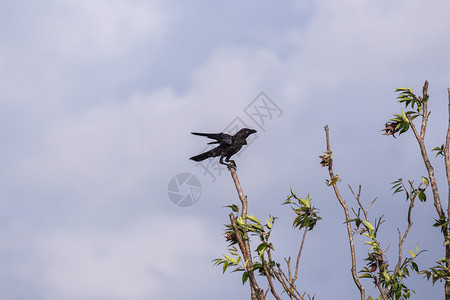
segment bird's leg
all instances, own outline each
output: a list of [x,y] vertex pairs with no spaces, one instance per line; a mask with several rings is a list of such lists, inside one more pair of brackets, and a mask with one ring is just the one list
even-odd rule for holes
[[237,168],[237,166],[234,160],[230,160],[230,158],[228,157],[226,157],[225,161],[229,162],[228,167],[229,171],[232,168],[234,168],[235,171]]
[[230,165],[224,162],[223,161],[224,155],[221,155],[219,161],[219,163],[227,166],[228,168],[229,169],[230,169]]

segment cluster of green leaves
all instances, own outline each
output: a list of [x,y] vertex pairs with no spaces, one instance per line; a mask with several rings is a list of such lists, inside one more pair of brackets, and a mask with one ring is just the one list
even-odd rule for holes
[[[411,87],[406,88],[398,88],[394,91],[396,92],[400,92],[400,94],[397,98],[399,103],[404,103],[406,108],[411,105],[411,109],[417,110],[416,111],[418,114],[422,112],[424,102],[428,101],[429,97],[429,95],[425,95],[424,99],[421,97],[417,97],[413,92]],[[417,108],[415,109],[415,105]]]
[[[223,255],[223,258],[213,259],[214,266],[223,265],[223,274],[230,267],[234,267],[233,272],[242,272],[242,281],[243,285],[248,279],[247,265],[249,261],[244,261],[238,251],[237,247],[234,246],[237,242],[236,234],[239,234],[243,240],[248,239],[243,232],[247,232],[251,235],[258,236],[260,239],[260,244],[255,248],[261,258],[269,247],[272,251],[274,248],[273,244],[269,242],[270,235],[274,224],[277,218],[271,215],[269,217],[264,225],[252,214],[246,214],[247,223],[240,217],[236,219],[237,226],[239,233],[235,232],[231,224],[227,224],[225,232],[226,234],[226,238],[229,243],[228,251],[229,255]],[[252,270],[257,270],[259,274],[265,276],[264,265],[260,262],[253,262]],[[237,213],[239,209],[237,205],[226,206],[232,209],[232,211]],[[266,263],[270,266],[274,266],[276,262],[270,261]]]
[[[359,272],[361,273],[360,278],[371,278],[376,286],[383,290],[383,293],[390,299],[408,299],[414,290],[408,288],[405,284],[405,279],[410,276],[410,271],[419,272],[418,266],[413,260],[423,251],[419,251],[417,246],[416,248],[416,252],[410,249],[410,255],[412,256],[403,260],[402,264],[397,266],[394,270],[390,270],[388,260],[377,239],[377,229],[370,222],[360,219],[358,223],[363,225],[362,234],[370,239],[364,243],[370,246],[370,250],[366,259],[368,265]],[[381,294],[380,296],[376,299],[381,299]],[[375,298],[369,297],[370,300]]]
[[319,210],[311,206],[311,201],[308,193],[305,199],[300,198],[296,196],[291,187],[291,195],[289,195],[283,205],[291,205],[291,208],[297,216],[296,217],[293,222],[293,227],[300,229],[307,227],[309,231],[314,228],[318,220],[322,219],[318,215]]
[[422,115],[423,105],[430,98],[427,94],[423,98],[415,95],[410,87],[408,88],[398,88],[394,91],[400,93],[397,98],[399,103],[405,104],[405,109],[409,107],[413,110],[405,111],[401,110],[401,114],[394,114],[394,118],[391,119],[386,125],[385,131],[386,131],[385,135],[392,135],[395,137],[395,133],[401,134],[407,132],[410,126],[410,121],[414,120],[418,116]]
[[[435,227],[439,227],[441,228],[441,232],[445,232],[446,229],[449,229],[449,225],[450,221],[449,219],[445,217],[442,217],[437,220],[435,219],[436,222],[432,225]],[[449,238],[448,236],[447,238]]]
[[446,266],[446,260],[447,259],[443,258],[438,261],[437,260],[437,265],[433,267],[430,267],[430,270],[423,270],[418,273],[420,274],[424,274],[428,281],[431,277],[432,281],[433,285],[434,285],[436,281],[450,281],[450,271]]
[[[410,276],[411,271],[418,273],[419,269],[417,265],[414,261],[417,256],[425,250],[420,251],[416,245],[416,251],[409,249],[410,256],[399,262],[394,269],[389,269],[388,259],[380,245],[377,239],[377,232],[382,220],[375,221],[376,226],[373,226],[368,220],[360,218],[358,214],[355,219],[350,220],[347,222],[355,222],[356,230],[371,240],[364,242],[371,247],[366,260],[368,265],[360,271],[360,278],[371,278],[374,283],[385,296],[390,299],[408,299],[414,290],[408,288],[405,284],[406,279]],[[422,202],[426,201],[425,189],[429,186],[429,181],[426,177],[422,177],[422,182],[416,187],[414,187],[414,181],[408,181],[409,185],[408,190],[401,178],[391,183],[394,195],[401,192],[405,194],[406,201],[411,200],[410,211],[414,205],[414,201],[417,197]],[[376,299],[382,299],[381,295]],[[370,297],[368,299],[375,299]]]
[[[450,281],[450,272],[449,268],[447,268],[446,264],[446,260],[447,259],[443,258],[436,262],[436,266],[428,268],[430,270],[421,270],[418,274],[424,274],[427,279],[428,280],[432,279],[433,286],[436,281]],[[450,221],[447,217],[442,217],[437,220],[435,220],[434,227],[440,227],[443,233],[450,228]],[[450,236],[446,236],[445,239],[444,246],[450,243]]]
[[[216,266],[222,265],[223,274],[228,268],[233,268],[231,272],[242,272],[242,281],[243,285],[248,279],[248,261],[244,261],[235,245],[237,242],[237,233],[244,240],[248,239],[245,234],[246,231],[250,236],[255,236],[259,238],[259,243],[255,250],[258,255],[258,260],[254,259],[252,269],[258,272],[260,276],[269,276],[274,277],[274,267],[280,264],[271,259],[271,255],[266,255],[268,251],[275,251],[274,246],[269,240],[275,221],[278,218],[271,215],[265,220],[265,224],[261,223],[258,218],[251,214],[247,214],[245,223],[242,217],[236,218],[237,227],[239,232],[236,233],[231,224],[227,224],[225,232],[227,241],[229,242],[227,255],[223,255],[223,258],[214,259],[212,263]],[[291,194],[286,199],[283,205],[289,204],[295,215],[293,223],[294,228],[311,230],[316,226],[317,221],[321,219],[318,215],[318,210],[311,205],[311,200],[308,194],[305,198],[298,198],[291,188]],[[235,205],[228,206],[234,213],[239,213],[239,207]],[[266,271],[270,273],[266,275]]]
[[444,147],[443,143],[440,147],[436,147],[432,149],[432,151],[436,151],[436,157],[439,156],[444,157]]
[[[397,180],[391,183],[392,187],[391,186],[391,190],[393,189],[394,190],[393,195],[397,193],[403,192],[405,193],[406,201],[414,199],[417,197],[421,202],[425,202],[427,198],[425,193],[426,189],[429,185],[429,181],[426,177],[422,176],[422,182],[416,189],[414,186],[414,181],[407,180],[410,186],[409,192],[406,188],[401,177]],[[422,183],[424,186],[426,187],[422,187]]]

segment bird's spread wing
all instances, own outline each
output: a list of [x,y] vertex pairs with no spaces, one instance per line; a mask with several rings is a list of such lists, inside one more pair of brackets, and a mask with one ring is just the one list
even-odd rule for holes
[[211,139],[215,139],[217,141],[208,143],[209,144],[216,144],[214,143],[226,144],[231,145],[233,142],[233,136],[223,133],[216,133],[218,134],[212,133],[202,133],[192,132],[192,134],[196,135],[203,136],[207,137]]

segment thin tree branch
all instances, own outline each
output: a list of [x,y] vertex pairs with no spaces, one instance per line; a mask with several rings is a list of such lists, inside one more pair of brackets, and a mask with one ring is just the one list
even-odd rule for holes
[[305,228],[302,239],[300,247],[297,258],[296,265],[295,274],[293,279],[292,280],[292,285],[296,281],[298,277],[299,263],[303,247],[305,240],[306,235],[308,230],[308,227],[305,227]]
[[449,123],[446,138],[444,152],[445,160],[446,172],[448,184],[448,198],[449,196],[448,202],[447,215],[450,216],[450,155],[449,151],[450,137],[450,88],[448,88],[449,109]]
[[291,259],[290,255],[288,259],[284,258],[285,261],[288,269],[289,280],[287,281],[291,282],[292,277],[290,263]]
[[[450,136],[450,88],[448,88],[449,108],[449,126],[447,132],[444,151],[445,162],[447,179],[448,183],[448,199],[447,216],[450,217],[450,160],[449,156],[450,156],[449,152]],[[450,268],[450,245],[446,243],[446,266],[449,270]],[[449,300],[450,298],[450,284],[448,280],[447,280],[445,285],[445,289],[446,299]],[[447,229],[445,233],[444,240],[448,239],[447,238],[449,233]]]
[[[406,229],[403,235],[403,237],[401,237],[401,233],[399,229],[397,228],[399,234],[398,253],[398,262],[395,268],[394,274],[395,274],[400,270],[402,263],[402,248],[403,244],[405,241],[410,229],[411,228],[413,224],[411,214],[412,214],[412,210],[414,206],[416,195],[411,199],[410,200],[410,204],[408,210],[407,220],[408,224]],[[410,189],[413,189],[412,185]]]
[[[357,275],[356,266],[356,259],[354,243],[352,231],[350,222],[348,222],[350,218],[347,205],[345,201],[342,198],[337,187],[336,183],[334,183],[333,188],[335,192],[337,198],[344,210],[348,235],[350,248],[352,263],[351,271],[353,279],[356,285],[360,291],[361,296],[361,300],[365,300],[365,289],[360,282]],[[324,128],[326,133],[327,151],[329,153],[331,153],[331,150],[329,138],[329,129],[327,125]],[[329,163],[328,168],[330,180],[333,180],[334,176],[333,170],[331,165]]]
[[[296,288],[292,286],[287,278],[281,269],[280,264],[277,264],[278,271],[274,270],[274,268],[269,265],[269,266],[272,271],[274,275],[283,287],[284,291],[288,294],[291,299],[299,299],[304,300],[304,298],[296,289]],[[288,282],[295,291],[297,291],[298,295],[300,295],[298,297],[294,294],[293,294],[291,290],[288,286],[286,282]],[[269,261],[273,261],[270,249],[267,249],[267,253],[268,255]],[[285,276],[286,280],[282,277]]]
[[[235,168],[231,167],[230,172],[236,188],[240,200],[242,205],[241,217],[244,224],[243,229],[243,233],[244,237],[241,244],[238,243],[247,265],[247,270],[249,277],[250,281],[251,293],[252,300],[264,300],[264,292],[258,285],[254,273],[248,234],[246,227],[247,223],[247,198],[244,194],[237,175]],[[230,214],[230,218],[237,237],[238,239],[240,236],[237,226],[234,214]]]
[[[425,81],[423,89],[423,97],[421,98],[423,110],[421,132],[419,136],[411,118],[407,113],[407,118],[417,140],[420,148],[422,157],[428,172],[430,184],[432,188],[434,201],[434,205],[440,218],[444,220],[450,215],[450,197],[447,209],[447,216],[446,216],[442,207],[433,168],[429,160],[426,150],[424,140],[427,122],[430,114],[427,110],[428,101],[422,101],[428,96],[427,92],[428,88],[428,81]],[[448,130],[446,140],[446,149],[444,150],[445,162],[449,187],[449,193],[450,191],[450,182],[449,175],[450,165],[449,160],[448,147],[450,135]],[[450,244],[445,245],[446,253],[446,264],[447,268],[450,268]],[[446,300],[450,300],[450,281],[446,280],[445,285],[445,294]],[[446,240],[449,235],[449,230],[446,226],[443,230],[444,240]],[[450,91],[448,88],[449,98],[450,102]],[[449,114],[450,112],[450,106],[449,108]],[[449,131],[450,129],[450,123],[449,125]]]
[[[300,299],[304,299],[303,297],[296,288],[296,286],[291,283],[290,284],[290,288],[286,290],[286,291],[291,298]],[[280,273],[285,280],[289,282],[288,278],[287,277],[278,264],[278,268]],[[300,297],[300,298],[291,291],[294,290]]]
[[[349,188],[357,201],[358,204],[361,210],[363,211],[364,215],[366,221],[370,221],[368,219],[368,213],[372,205],[377,199],[376,197],[373,201],[370,202],[370,203],[367,208],[368,209],[365,209],[360,201],[361,191],[361,185],[359,185],[358,194],[356,195],[350,185],[348,185]],[[355,215],[360,216],[355,213]]]
[[378,280],[376,279],[375,278],[375,283],[380,292],[381,295],[384,300],[387,300],[385,293],[382,288]]
[[270,290],[272,294],[276,299],[281,300],[281,299],[276,292],[272,282],[271,274],[268,268],[266,262],[264,258],[264,255],[262,255],[261,258],[261,262],[263,266],[264,271],[268,280],[269,285],[270,289]]
[[245,249],[246,249],[244,240],[243,240],[237,225],[236,219],[233,213],[230,213],[229,217],[230,217],[231,224],[235,232],[237,241],[242,253],[244,257],[245,262],[247,262],[247,266],[246,268],[249,278],[250,282],[251,294],[252,299],[262,300],[265,298],[261,298],[260,295],[263,291],[259,288],[255,278],[251,258]]
[[[427,123],[429,115],[427,108],[428,104],[428,101],[423,101],[422,105],[423,111],[421,129],[420,135],[418,132],[411,118],[408,114],[406,115],[409,122],[409,124],[412,129],[420,148],[422,157],[429,175],[430,183],[433,193],[434,201],[434,205],[440,218],[445,218],[445,214],[442,207],[435,177],[434,173],[434,169],[431,164],[428,157],[424,141]],[[427,96],[428,82],[429,81],[425,81],[423,92],[423,100]],[[445,235],[448,235],[448,230],[445,230]]]

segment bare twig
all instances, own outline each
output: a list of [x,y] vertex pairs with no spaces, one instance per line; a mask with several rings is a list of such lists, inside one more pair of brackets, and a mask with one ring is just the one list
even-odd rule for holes
[[291,282],[292,277],[291,273],[291,269],[290,264],[291,258],[290,255],[288,259],[284,258],[285,261],[288,269],[288,275],[289,277],[288,281]]
[[[296,288],[296,286],[292,284],[290,284],[290,288],[286,289],[286,291],[291,298],[292,299],[304,299],[303,297]],[[287,277],[278,264],[278,270],[280,274],[281,274],[284,279],[285,280],[289,282],[289,281]],[[292,291],[294,291],[298,294],[296,296]]]
[[[279,264],[276,264],[278,270],[276,270],[272,267],[269,266],[277,280],[278,280],[283,287],[283,288],[291,299],[299,299],[304,300],[304,297],[297,291],[295,287],[294,287],[290,284],[289,280],[283,272]],[[270,262],[271,260],[272,262],[272,257],[270,249],[267,249],[267,254]],[[291,287],[294,290],[298,293],[298,296],[294,294],[293,293],[291,289],[289,288],[288,284],[288,282]]]
[[380,225],[386,221],[384,220],[383,219],[384,215],[382,215],[378,220],[378,222],[376,218],[375,220],[375,233],[377,233]]
[[303,247],[305,240],[306,235],[308,230],[308,227],[305,227],[305,228],[302,239],[300,247],[297,258],[296,265],[295,274],[293,279],[292,280],[292,285],[296,281],[298,277],[299,263]]
[[[352,231],[350,222],[348,222],[350,219],[348,208],[346,203],[341,196],[337,187],[337,183],[333,183],[333,188],[337,198],[344,210],[346,222],[347,230],[349,241],[352,263],[351,271],[353,279],[356,285],[360,291],[361,296],[361,300],[365,300],[365,289],[360,282],[357,275],[356,266],[356,259],[354,243]],[[326,134],[327,152],[331,153],[331,150],[329,138],[329,129],[327,125],[324,127]],[[331,164],[328,164],[328,169],[330,177],[330,180],[333,180],[334,174]]]
[[[410,203],[408,210],[407,219],[408,224],[403,235],[403,237],[401,237],[401,233],[399,229],[397,229],[399,233],[398,254],[398,262],[395,268],[394,274],[398,272],[402,264],[402,248],[403,244],[405,241],[410,229],[411,228],[413,224],[411,216],[412,210],[414,206],[416,195],[413,196],[415,197],[411,197],[410,202]],[[410,181],[411,186],[410,193],[408,194],[412,195],[414,188],[411,182]]]
[[264,255],[262,255],[261,258],[261,262],[263,266],[265,274],[269,284],[270,290],[272,294],[276,299],[281,300],[281,299],[276,292],[272,282],[272,278],[269,270],[267,267],[267,265],[264,258]]
[[[289,288],[286,282],[280,274],[279,271],[275,270],[273,266],[272,268],[269,264],[270,271],[271,270],[275,277],[278,281],[282,285],[284,290],[289,294]],[[267,252],[270,262],[272,259],[272,258],[270,250],[267,250]],[[278,263],[277,266],[278,270],[280,270],[280,267]],[[291,299],[295,299],[291,296],[290,297]]]
[[[348,186],[356,200],[361,210],[363,211],[364,215],[366,221],[370,221],[368,219],[368,213],[372,205],[377,199],[376,197],[371,203],[370,203],[366,209],[365,209],[360,201],[361,191],[361,185],[359,185],[358,194],[356,195],[350,185],[348,185]],[[355,215],[360,215],[355,213]]]

